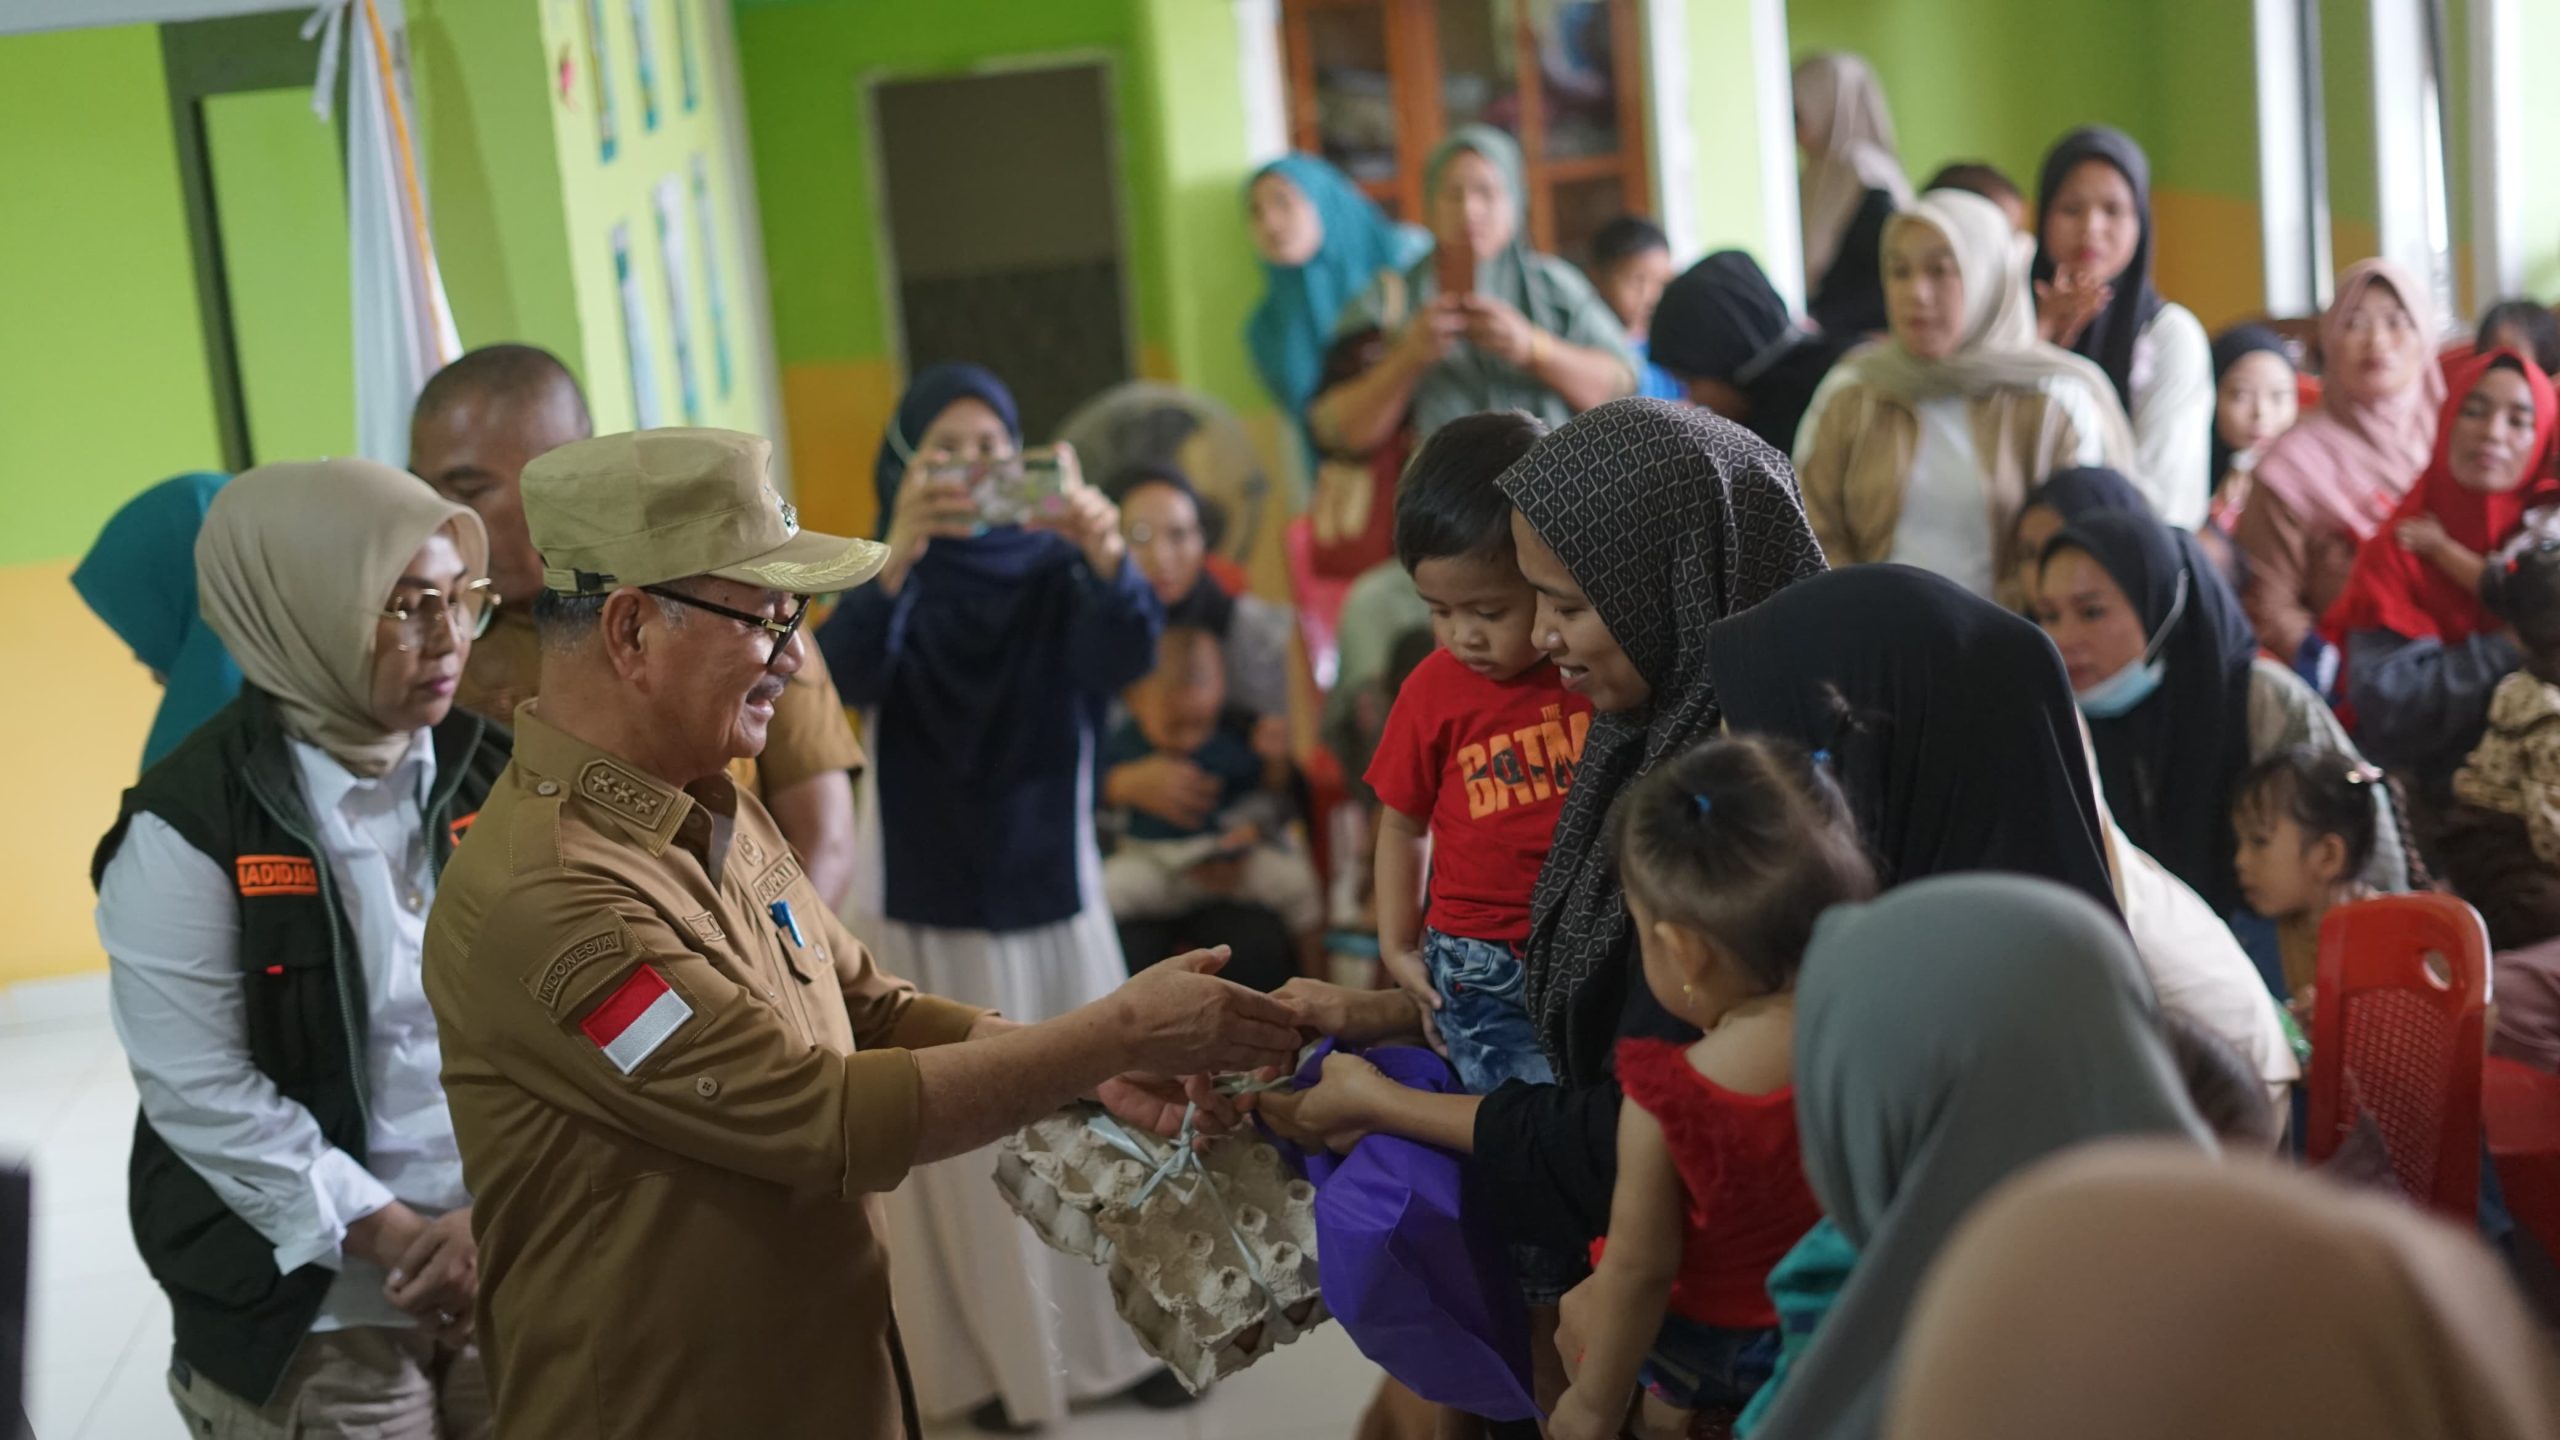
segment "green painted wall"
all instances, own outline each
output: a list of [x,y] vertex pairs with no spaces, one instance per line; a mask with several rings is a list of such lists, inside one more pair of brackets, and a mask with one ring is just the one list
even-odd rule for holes
[[31,684],[0,715],[0,750],[13,755],[12,798],[33,822],[0,831],[0,905],[10,916],[10,939],[0,947],[0,982],[100,968],[83,852],[113,817],[117,794],[129,784],[157,696],[142,668],[76,598],[67,574],[110,514],[134,494],[172,473],[220,464],[156,30],[130,27],[0,38],[0,173],[8,187],[0,218],[0,514],[0,673],[43,680],[72,707],[38,702]]
[[[1793,50],[1848,49],[1868,55],[1883,75],[1915,180],[1958,155],[1984,154],[2031,188],[2044,145],[2072,124],[2094,119],[2120,125],[2141,140],[2188,230],[2253,268],[2258,263],[2252,227],[2257,194],[2254,63],[2249,5],[2243,0],[1946,0],[1922,6],[1888,0],[1791,0]],[[2371,35],[2366,0],[2321,0],[2320,13],[2333,246],[2342,263],[2375,252],[2377,237]],[[2451,153],[2450,186],[2456,246],[2466,245],[2470,222],[2469,0],[2452,0],[2447,11],[2452,40],[2446,114]],[[2524,224],[2529,290],[2547,300],[2560,294],[2560,189],[2529,165]],[[2560,54],[2560,0],[2522,0],[2523,54]],[[2524,136],[2560,135],[2560,87],[2540,82],[2527,64]],[[2467,253],[2457,261],[2469,309],[2491,298],[2472,294]],[[2182,257],[2192,278],[2222,255]]]
[[439,264],[460,335],[466,348],[503,340],[539,344],[558,353],[584,376],[584,359],[564,218],[559,166],[548,136],[557,106],[537,7],[519,0],[409,0],[411,65]]
[[[2151,146],[2164,106],[2153,70],[2159,53],[2150,24],[2156,0],[1941,0],[1920,6],[1905,0],[1792,0],[1789,9],[1791,51],[1846,50],[1867,56],[1885,84],[1908,169],[1917,184],[1947,162],[1987,158],[2032,192],[2037,164],[2054,138],[2078,123],[2115,124]],[[2238,11],[2245,27],[2246,11],[2236,0],[2193,0],[2192,10]],[[2248,102],[2242,91],[2236,112],[2245,122]]]
[[2374,181],[2375,149],[2371,72],[2372,44],[2364,0],[2322,0],[2319,4],[2330,204],[2334,247],[2341,264],[2374,253],[2373,227],[2378,223],[2378,200]]
[[201,107],[253,463],[352,453],[356,447],[350,270],[343,162],[336,132],[314,114],[307,86],[212,96]]
[[2259,193],[2253,47],[2246,0],[2148,0],[2149,36],[2135,51],[2150,58],[2146,79],[2150,104],[2142,137],[2160,178],[2154,183],[2255,204]]
[[1797,225],[1796,215],[1770,216],[1764,201],[1760,131],[1761,96],[1752,0],[1688,0],[1688,122],[1694,158],[1695,235],[1703,253],[1734,246],[1751,252],[1766,265],[1770,261],[1769,238]]
[[1156,156],[1154,188],[1162,206],[1162,320],[1158,335],[1182,381],[1245,411],[1270,408],[1241,341],[1242,327],[1264,288],[1262,274],[1246,239],[1241,207],[1248,141],[1240,91],[1235,13],[1231,4],[1182,0],[1146,0],[1141,79],[1151,98],[1145,114],[1128,116],[1124,144]]
[[86,548],[107,516],[132,494],[170,474],[220,464],[156,31],[147,26],[11,37],[0,45],[0,176],[7,177],[8,197],[0,212],[0,367],[0,566],[72,555]]

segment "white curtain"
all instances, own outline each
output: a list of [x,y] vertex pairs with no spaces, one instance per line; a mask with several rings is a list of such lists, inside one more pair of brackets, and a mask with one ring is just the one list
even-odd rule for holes
[[331,109],[340,61],[347,67],[347,187],[358,453],[393,466],[406,465],[411,408],[426,379],[461,353],[459,340],[436,264],[425,205],[424,171],[418,157],[404,55],[405,14],[400,0],[325,0],[303,31],[322,42],[313,108],[325,117]]

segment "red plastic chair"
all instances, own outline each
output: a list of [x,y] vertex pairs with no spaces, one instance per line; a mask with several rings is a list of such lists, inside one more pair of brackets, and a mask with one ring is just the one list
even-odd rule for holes
[[2560,1258],[2560,1076],[2494,1055],[2487,1058],[2483,1075],[2482,1114],[2488,1147],[2503,1188],[2507,1209],[2520,1225],[2535,1236],[2547,1254]]
[[2454,897],[2432,893],[2388,896],[2334,908],[2322,924],[2318,953],[2306,1151],[2313,1163],[2327,1160],[2364,1110],[2373,1114],[2388,1147],[2400,1184],[2414,1201],[2467,1223],[2475,1217],[2479,1173],[2485,1013],[2489,987],[2489,948],[2485,926],[2475,909]]

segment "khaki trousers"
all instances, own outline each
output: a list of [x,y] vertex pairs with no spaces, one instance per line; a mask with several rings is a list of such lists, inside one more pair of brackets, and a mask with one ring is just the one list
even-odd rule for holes
[[475,1347],[456,1350],[442,1346],[424,1329],[364,1327],[309,1334],[298,1348],[273,1401],[262,1407],[219,1387],[198,1373],[182,1383],[174,1370],[169,1385],[190,1437],[196,1440],[490,1440],[495,1430],[486,1373]]

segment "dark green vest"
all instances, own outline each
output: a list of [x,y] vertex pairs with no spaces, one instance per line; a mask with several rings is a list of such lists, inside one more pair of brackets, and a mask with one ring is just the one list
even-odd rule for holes
[[[118,819],[94,852],[92,883],[102,876],[137,812],[155,815],[234,878],[249,1055],[285,1098],[309,1110],[330,1142],[362,1163],[366,1154],[367,1005],[363,965],[272,701],[251,686],[151,769],[125,794]],[[229,1209],[206,1182],[139,1117],[129,1175],[129,1211],[138,1249],[172,1302],[177,1359],[235,1395],[264,1404],[272,1396],[337,1273],[317,1264],[280,1275],[268,1240]],[[457,708],[433,732],[436,776],[424,817],[438,873],[509,760],[511,740],[504,728]]]

